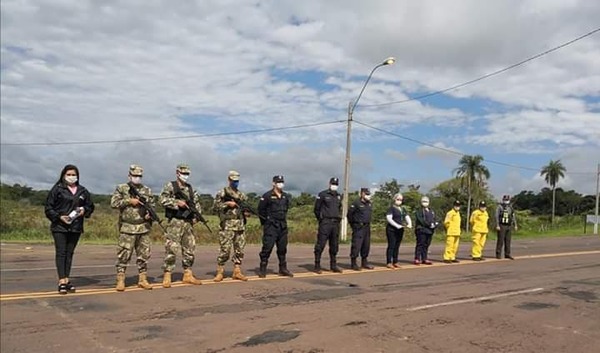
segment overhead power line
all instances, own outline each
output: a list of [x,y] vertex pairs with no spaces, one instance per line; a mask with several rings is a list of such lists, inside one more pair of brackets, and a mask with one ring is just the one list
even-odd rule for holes
[[139,138],[108,140],[82,141],[43,142],[2,143],[0,143],[1,146],[50,146],[73,145],[82,145],[105,144],[119,143],[140,142],[187,139],[204,138],[247,134],[264,133],[320,126],[346,122],[346,120],[338,120],[333,121],[305,124],[291,126],[249,130],[241,131],[200,134],[159,137]]
[[[376,127],[372,125],[355,120],[352,120],[356,123],[363,126],[368,128],[374,130],[412,142],[421,145],[426,146],[442,151],[452,154],[460,156],[466,156],[467,154],[454,150],[447,148],[442,147],[399,134]],[[488,163],[518,169],[540,172],[542,167],[538,168],[530,167],[508,163],[485,158],[483,159]],[[581,172],[578,171],[574,172],[568,172],[568,174],[594,174],[597,172]]]
[[592,35],[600,31],[600,27],[593,30],[576,38],[552,48],[514,64],[465,82],[440,90],[406,99],[376,104],[370,104],[360,105],[363,107],[376,107],[400,104],[420,100],[445,93],[483,80],[500,74],[520,66],[558,50],[570,45],[576,42]]

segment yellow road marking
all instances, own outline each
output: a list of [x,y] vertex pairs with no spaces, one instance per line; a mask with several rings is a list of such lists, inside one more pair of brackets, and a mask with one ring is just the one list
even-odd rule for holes
[[[512,262],[511,260],[503,259],[489,259],[482,262],[478,262],[467,260],[454,264],[435,263],[432,265],[424,265],[416,266],[411,264],[403,265],[396,269],[389,269],[386,267],[377,267],[372,270],[364,270],[360,271],[346,270],[342,273],[325,272],[318,274],[311,272],[304,272],[295,274],[293,278],[304,278],[330,276],[339,276],[365,274],[377,272],[389,272],[401,270],[413,270],[426,268],[449,267],[454,267],[462,265],[481,264],[500,262]],[[76,293],[72,293],[65,295],[58,294],[57,292],[40,292],[24,293],[0,294],[0,302],[7,301],[30,299],[50,298],[94,295],[119,293],[112,287],[109,288],[78,289]],[[516,260],[521,260],[571,256],[576,256],[600,254],[600,250],[571,252],[547,254],[527,255],[515,257]],[[280,280],[290,278],[285,276],[273,275],[267,275],[266,279],[255,276],[248,276],[248,281]],[[241,284],[245,282],[228,278],[218,283],[208,280],[202,280],[202,285],[230,284],[235,283]],[[126,288],[126,292],[137,291],[147,291],[134,285]],[[193,286],[179,282],[174,282],[171,287]],[[160,283],[153,284],[153,289],[164,289]]]

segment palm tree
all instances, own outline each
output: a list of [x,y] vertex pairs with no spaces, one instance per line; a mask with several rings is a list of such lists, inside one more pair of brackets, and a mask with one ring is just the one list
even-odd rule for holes
[[472,155],[464,155],[459,162],[459,167],[454,170],[457,178],[460,178],[462,183],[466,183],[468,195],[466,231],[469,232],[469,221],[472,197],[472,186],[475,185],[479,187],[483,187],[486,180],[490,178],[490,173],[487,167],[482,164],[484,158],[480,155],[470,156]]
[[564,178],[564,172],[566,172],[566,169],[560,160],[555,160],[557,161],[550,160],[549,164],[545,166],[541,169],[540,175],[544,177],[545,181],[551,186],[552,192],[552,210],[551,223],[554,224],[555,212],[555,191],[556,185],[560,179],[560,178]]

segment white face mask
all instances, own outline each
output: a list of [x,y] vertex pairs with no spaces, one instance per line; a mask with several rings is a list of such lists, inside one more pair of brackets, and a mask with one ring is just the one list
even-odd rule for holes
[[330,190],[333,191],[337,191],[338,189],[338,185],[330,185]]
[[137,185],[141,184],[141,182],[142,178],[138,176],[131,176],[131,179],[130,179],[132,183]]
[[189,174],[185,175],[183,174],[179,174],[179,179],[183,182],[187,182],[187,181],[189,178]]
[[275,185],[278,189],[283,190],[284,186],[284,183],[282,182],[278,182],[280,183],[276,183]]
[[65,176],[64,179],[68,184],[74,184],[78,181],[78,177],[76,176]]
[[427,208],[429,206],[429,202],[422,202],[421,204],[422,206]]
[[395,200],[394,204],[398,206],[402,205],[402,202],[404,201],[400,200]]
[[371,199],[371,195],[370,194],[368,195],[364,195],[364,199],[367,201],[370,201]]
[[508,200],[503,200],[502,203],[503,205],[507,205],[511,202]]

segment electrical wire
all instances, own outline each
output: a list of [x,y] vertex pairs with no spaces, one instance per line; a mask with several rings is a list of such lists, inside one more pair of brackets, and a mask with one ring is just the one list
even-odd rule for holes
[[0,143],[1,146],[50,146],[73,145],[82,145],[105,144],[119,143],[140,142],[183,139],[208,138],[213,137],[237,135],[247,134],[264,133],[311,127],[327,125],[345,122],[347,120],[338,120],[333,121],[305,124],[291,126],[270,128],[239,131],[203,134],[185,135],[161,137],[138,138],[111,140],[79,141],[46,142],[33,142],[11,143]]
[[[374,130],[409,141],[421,145],[426,146],[449,153],[463,157],[468,155],[455,150],[442,147],[399,134],[376,127],[372,125],[355,120],[352,121],[367,128]],[[487,163],[508,167],[518,169],[540,172],[542,168],[536,168],[513,164],[484,158]],[[568,174],[596,174],[596,172],[582,172],[577,171],[573,172],[568,172]]]
[[457,84],[447,88],[407,99],[376,104],[360,105],[363,107],[375,107],[386,106],[405,103],[420,100],[445,93],[483,80],[510,70],[558,50],[568,46],[576,42],[592,35],[600,31],[600,27],[593,30],[576,38],[528,58],[519,62],[498,70],[459,84]]

